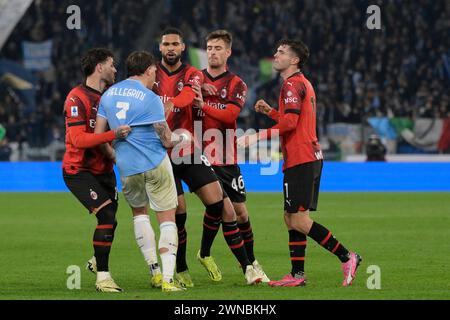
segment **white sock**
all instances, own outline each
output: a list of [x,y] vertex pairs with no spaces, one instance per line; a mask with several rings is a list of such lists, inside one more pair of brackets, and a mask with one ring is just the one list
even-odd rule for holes
[[156,248],[156,244],[155,235],[151,225],[150,220],[148,215],[138,215],[133,218],[134,222],[134,226],[135,238],[139,248],[140,248],[142,254],[150,269],[152,276],[161,272],[158,263]]
[[164,248],[169,250],[165,252],[160,254],[162,265],[163,280],[169,282],[173,281],[173,276],[176,263],[176,256],[178,245],[178,238],[177,227],[174,222],[163,222],[160,226],[160,230],[159,249]]
[[104,272],[100,271],[98,272],[97,273],[97,282],[103,281],[103,280],[111,278],[111,276],[109,272]]

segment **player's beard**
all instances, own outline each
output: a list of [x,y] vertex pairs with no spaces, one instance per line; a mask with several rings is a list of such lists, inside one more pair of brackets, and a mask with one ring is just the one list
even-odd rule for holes
[[217,58],[215,61],[210,60],[208,63],[209,67],[212,69],[219,69],[223,67],[224,65],[222,62],[221,64]]
[[163,55],[163,59],[165,63],[171,66],[175,65],[180,61],[181,57],[181,55],[176,55],[172,58],[170,58],[165,55],[164,57]]
[[112,77],[104,78],[102,79],[106,86],[107,87],[112,86],[110,85],[114,84],[115,79],[115,75],[110,76]]

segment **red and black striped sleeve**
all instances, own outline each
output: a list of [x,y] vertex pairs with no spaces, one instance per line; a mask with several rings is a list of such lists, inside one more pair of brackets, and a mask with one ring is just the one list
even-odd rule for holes
[[74,94],[69,94],[65,102],[64,111],[67,127],[67,138],[70,139],[71,144],[75,147],[81,149],[91,148],[107,142],[112,142],[115,138],[115,132],[111,130],[100,134],[96,134],[87,132],[87,125],[86,108],[81,99]]

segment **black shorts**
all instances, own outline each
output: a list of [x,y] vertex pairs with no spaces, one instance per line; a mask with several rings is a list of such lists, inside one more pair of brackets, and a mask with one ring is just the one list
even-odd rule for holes
[[224,197],[230,197],[231,202],[242,203],[246,201],[246,193],[244,181],[240,169],[239,165],[229,165],[225,166],[212,166],[215,172],[221,183],[224,193]]
[[184,161],[179,164],[175,164],[172,162],[173,171],[176,185],[177,193],[178,196],[184,194],[181,181],[183,181],[188,185],[190,192],[194,192],[206,185],[213,182],[218,181],[218,179],[215,173],[206,157],[207,156],[196,154],[188,155],[189,159],[184,159],[190,161]]
[[321,175],[323,164],[323,160],[311,162],[302,164],[289,168],[284,171],[283,185],[284,201],[284,208],[287,213],[296,213],[299,211],[304,211],[308,210],[312,211],[316,211],[318,202],[319,191]]
[[95,175],[89,172],[85,171],[74,174],[68,174],[63,171],[63,175],[64,181],[69,190],[70,190],[81,203],[84,206],[89,210],[89,213],[96,212],[96,209],[105,204],[109,200],[110,200],[117,205],[118,197],[116,178],[114,172],[99,175]]

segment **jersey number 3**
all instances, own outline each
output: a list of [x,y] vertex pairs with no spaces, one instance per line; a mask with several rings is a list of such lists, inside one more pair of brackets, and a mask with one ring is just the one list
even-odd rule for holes
[[116,117],[120,120],[122,120],[126,119],[126,113],[129,109],[129,103],[127,102],[118,101],[116,104],[116,108],[121,109],[120,111],[116,113]]

